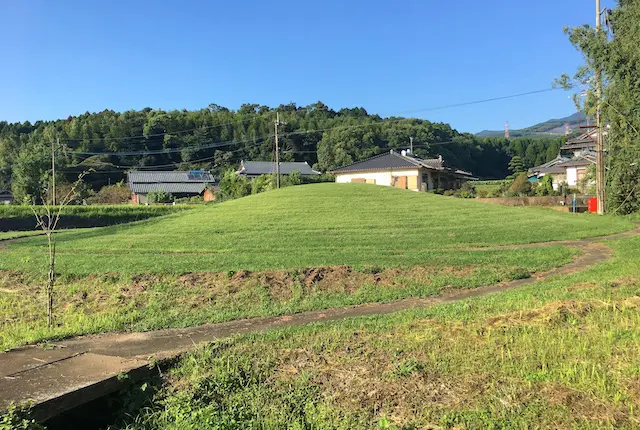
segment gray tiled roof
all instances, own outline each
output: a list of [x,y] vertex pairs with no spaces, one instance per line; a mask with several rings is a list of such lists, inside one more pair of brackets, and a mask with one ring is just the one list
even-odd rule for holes
[[155,191],[162,191],[174,194],[200,194],[206,189],[206,184],[202,183],[130,183],[130,188],[133,193],[138,194],[146,194]]
[[551,173],[564,173],[567,167],[581,167],[590,165],[595,163],[595,154],[590,152],[572,158],[559,156],[552,160],[539,166],[534,167],[530,169],[530,174]]
[[163,191],[174,194],[199,194],[203,192],[207,185],[214,182],[214,178],[210,172],[202,171],[133,171],[128,173],[128,183],[132,192],[138,194],[145,194],[154,191]]
[[443,158],[431,159],[420,159],[415,157],[405,156],[390,150],[390,152],[378,155],[365,160],[353,163],[333,170],[332,173],[341,173],[363,171],[371,171],[387,169],[419,168],[423,167],[434,170],[445,170]]
[[[239,174],[254,176],[275,173],[275,162],[257,161],[242,161],[240,168],[238,171]],[[280,162],[280,174],[287,175],[295,171],[299,171],[302,176],[316,176],[321,174],[314,170],[305,162]]]
[[158,183],[162,182],[171,183],[175,183],[196,182],[200,183],[205,182],[205,183],[214,182],[214,178],[210,172],[202,171],[202,176],[196,179],[189,178],[189,171],[132,171],[128,173],[128,182],[133,183]]

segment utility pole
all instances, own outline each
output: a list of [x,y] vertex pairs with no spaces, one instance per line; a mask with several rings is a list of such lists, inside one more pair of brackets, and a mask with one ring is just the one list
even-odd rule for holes
[[56,204],[56,200],[55,177],[55,148],[60,146],[59,145],[59,137],[56,137],[56,142],[54,143],[52,142],[51,154],[52,178],[51,188],[52,190],[52,205],[55,206]]
[[279,125],[283,125],[287,123],[283,122],[280,122],[279,118],[279,114],[277,111],[276,115],[275,128],[275,152],[276,174],[276,188],[279,189],[280,187],[280,173],[279,152],[278,129]]
[[411,135],[410,140],[410,153],[413,157],[413,141],[414,139]]
[[[603,148],[603,141],[601,115],[602,85],[602,73],[599,65],[595,72],[595,89],[597,101],[595,118],[596,124],[596,186],[597,208],[597,213],[601,215],[605,213],[606,207],[606,197],[605,168]],[[599,32],[601,25],[601,9],[600,0],[595,0],[596,12],[596,32]]]

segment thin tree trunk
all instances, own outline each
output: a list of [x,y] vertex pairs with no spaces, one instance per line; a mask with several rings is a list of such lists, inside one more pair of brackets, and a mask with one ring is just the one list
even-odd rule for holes
[[48,327],[51,328],[53,324],[53,292],[55,280],[55,242],[53,236],[50,231],[47,235],[48,239],[49,251],[49,270],[47,292],[47,305]]

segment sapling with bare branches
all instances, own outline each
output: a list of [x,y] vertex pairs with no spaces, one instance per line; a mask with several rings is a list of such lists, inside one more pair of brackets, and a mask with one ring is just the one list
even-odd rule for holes
[[[54,234],[59,225],[59,222],[64,208],[74,201],[78,194],[78,188],[83,182],[84,177],[90,172],[86,171],[80,174],[77,180],[60,200],[56,202],[55,193],[55,187],[52,186],[51,199],[43,198],[43,205],[38,205],[32,199],[31,208],[36,220],[36,228],[41,228],[46,236],[47,240],[49,255],[48,276],[48,280],[46,288],[47,308],[47,315],[48,327],[51,328],[53,324],[53,294],[56,277],[55,269],[56,253],[56,246]],[[53,179],[52,184],[56,181]]]

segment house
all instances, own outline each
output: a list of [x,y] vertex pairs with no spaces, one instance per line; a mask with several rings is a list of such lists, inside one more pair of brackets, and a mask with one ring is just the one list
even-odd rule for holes
[[127,181],[132,193],[131,199],[133,203],[140,204],[144,204],[148,203],[148,193],[156,191],[163,191],[170,194],[175,198],[199,196],[203,196],[205,201],[210,201],[216,199],[211,188],[214,183],[214,178],[211,173],[203,170],[195,170],[193,171],[132,171],[127,174]]
[[595,165],[596,155],[595,151],[597,131],[596,129],[592,129],[571,140],[569,140],[560,148],[560,152],[555,159],[536,167],[530,169],[528,174],[530,182],[537,182],[547,175],[552,177],[553,188],[557,190],[562,184],[566,184],[570,187],[582,187],[584,179],[590,166]]
[[381,185],[418,191],[427,191],[441,189],[457,189],[466,181],[475,179],[471,173],[447,166],[441,156],[435,159],[422,159],[409,155],[404,152],[400,153],[392,151],[338,168],[330,172],[335,175],[337,183],[364,183]]
[[[240,175],[246,176],[250,179],[263,175],[276,173],[276,167],[275,162],[259,161],[245,161],[243,160],[237,172]],[[280,175],[288,175],[297,170],[303,177],[315,177],[322,174],[312,169],[307,162],[280,162]]]
[[12,203],[14,201],[13,196],[11,192],[7,190],[0,190],[0,205],[5,204],[3,205],[8,205]]

